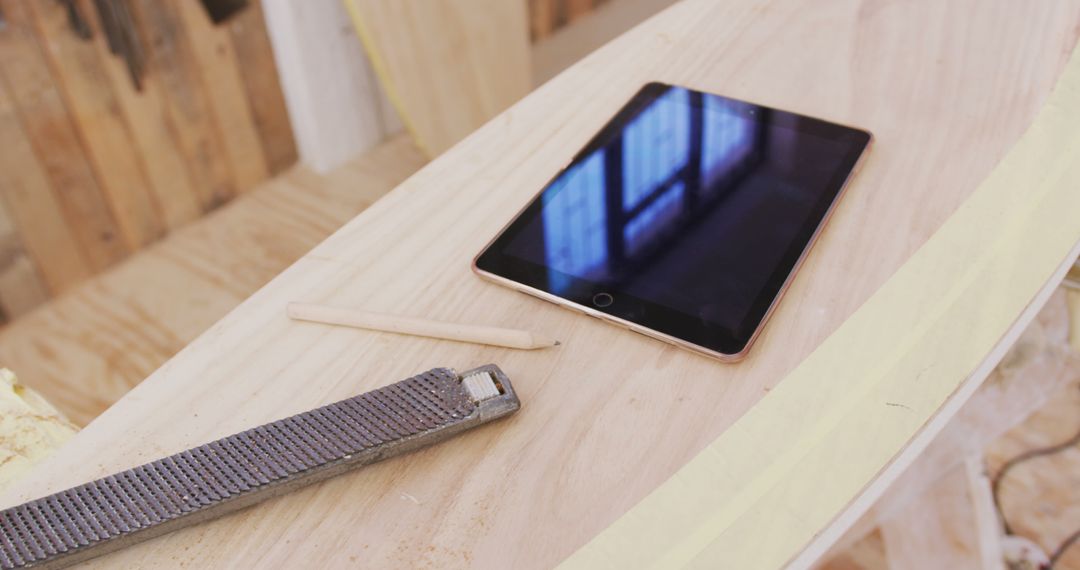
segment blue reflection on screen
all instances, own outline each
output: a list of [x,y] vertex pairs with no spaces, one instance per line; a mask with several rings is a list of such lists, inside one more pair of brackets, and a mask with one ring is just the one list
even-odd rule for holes
[[728,331],[736,338],[748,338],[756,327],[765,303],[777,293],[782,279],[810,237],[806,233],[821,216],[837,190],[837,181],[860,143],[820,132],[812,119],[678,87],[658,85],[627,106],[589,146],[586,152],[544,190],[539,209],[521,219],[505,248],[505,254],[534,266],[535,280],[545,282],[547,292],[584,303],[598,291],[611,292],[617,299],[608,311],[637,322],[677,314]]
[[604,152],[595,153],[560,177],[543,196],[544,211],[552,214],[543,216],[545,248],[548,263],[562,272],[549,274],[549,284],[553,291],[563,292],[572,280],[568,274],[580,276],[601,270],[606,262],[606,243],[604,193],[596,190],[604,187]]
[[755,124],[744,116],[749,105],[706,95],[694,106],[691,92],[681,88],[672,88],[632,119],[615,141],[597,150],[564,173],[545,191],[543,220],[546,266],[556,270],[548,274],[550,291],[563,295],[575,277],[599,279],[612,272],[612,263],[645,254],[675,226],[686,211],[720,190],[720,182],[753,158],[756,132]]

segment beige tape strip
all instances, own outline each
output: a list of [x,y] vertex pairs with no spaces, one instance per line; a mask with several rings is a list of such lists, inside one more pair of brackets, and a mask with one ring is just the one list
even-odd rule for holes
[[770,393],[678,472],[566,561],[563,568],[776,568],[790,562],[832,521],[918,436],[929,441],[935,416],[944,404],[955,406],[978,385],[967,378],[987,373],[986,354],[1003,351],[1003,338],[1033,300],[1048,291],[1048,281],[1063,273],[1080,240],[1080,51],[1078,47],[1044,110],[1006,158],[936,233],[871,298]]
[[361,44],[368,56],[374,72],[387,98],[396,111],[405,129],[423,154],[429,157],[434,157],[427,142],[422,138],[410,113],[408,107],[399,93],[378,44],[368,29],[358,0],[342,0],[349,15]]

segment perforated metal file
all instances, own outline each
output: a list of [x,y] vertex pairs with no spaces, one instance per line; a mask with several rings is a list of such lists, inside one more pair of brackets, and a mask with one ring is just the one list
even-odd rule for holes
[[377,390],[261,426],[192,449],[5,510],[0,512],[0,568],[59,568],[197,523],[205,521],[352,469],[443,440],[459,432],[515,412],[520,404],[507,377],[493,364],[458,374],[450,368],[434,369]]

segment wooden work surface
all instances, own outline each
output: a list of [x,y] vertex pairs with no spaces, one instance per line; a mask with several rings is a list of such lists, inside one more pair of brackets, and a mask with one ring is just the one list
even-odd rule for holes
[[[424,451],[389,461],[211,523],[155,540],[98,562],[123,567],[169,564],[300,567],[353,564],[374,567],[550,567],[567,557],[648,494],[762,398],[868,298],[959,206],[1023,132],[1050,91],[1080,32],[1080,0],[1032,3],[997,1],[830,2],[686,0],[618,39],[524,99],[390,193],[245,302],[117,403],[5,499],[9,504],[126,468],[265,422],[347,397],[436,366],[464,368],[495,361],[512,377],[524,407],[518,415]],[[749,358],[736,366],[716,362],[488,283],[470,274],[469,261],[640,85],[652,79],[676,83],[869,128],[878,138],[871,155]],[[552,350],[524,352],[289,322],[284,305],[293,300],[332,303],[434,318],[531,329],[558,337],[564,345]],[[796,432],[803,417],[775,417],[777,429]]]

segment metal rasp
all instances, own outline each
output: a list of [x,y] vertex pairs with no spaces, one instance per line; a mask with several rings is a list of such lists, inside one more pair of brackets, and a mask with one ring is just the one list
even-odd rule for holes
[[521,406],[506,375],[495,365],[486,365],[459,375],[451,369],[435,369],[361,395],[238,433],[86,484],[0,511],[0,568],[60,568],[253,505],[257,502],[380,460],[441,441],[457,433],[515,412]]

